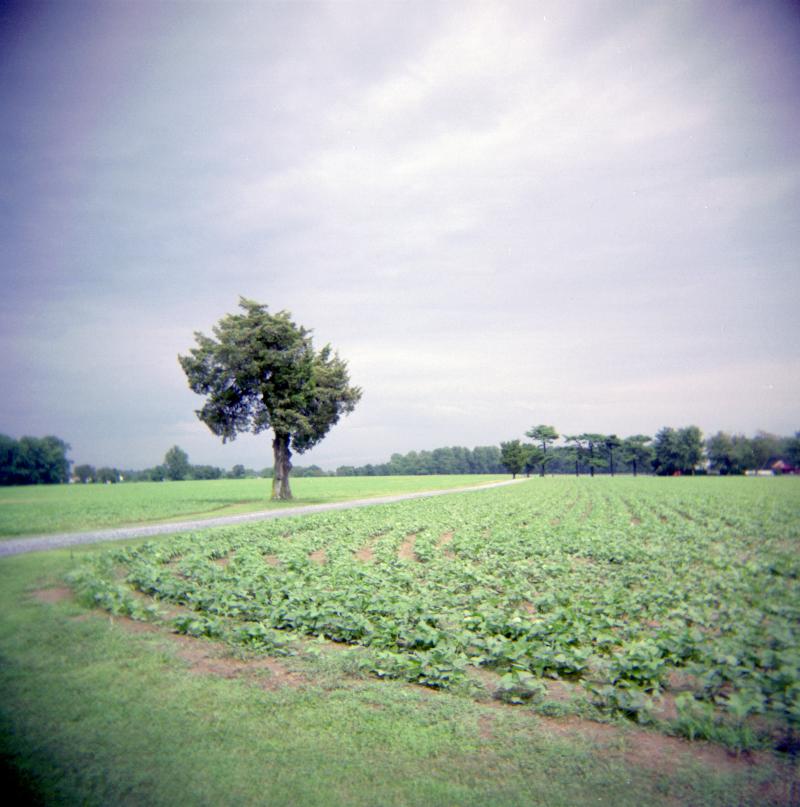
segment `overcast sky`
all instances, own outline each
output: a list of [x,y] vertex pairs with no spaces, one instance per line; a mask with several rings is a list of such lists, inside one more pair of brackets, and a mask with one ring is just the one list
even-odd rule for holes
[[73,461],[133,468],[157,464],[174,443],[185,449],[194,463],[271,465],[270,437],[242,437],[224,446],[193,414],[203,401],[189,390],[177,358],[245,295],[293,317],[340,351],[364,396],[357,410],[295,464],[362,464],[423,447],[497,444],[543,422],[564,432],[653,433],[665,425],[787,434],[800,429],[800,7],[794,2],[431,2],[25,2],[0,4],[0,432],[14,436],[56,434],[71,444]]

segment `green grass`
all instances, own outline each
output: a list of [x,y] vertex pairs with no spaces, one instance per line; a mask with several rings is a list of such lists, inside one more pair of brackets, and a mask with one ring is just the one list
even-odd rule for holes
[[468,475],[462,476],[350,477],[299,478],[291,481],[295,500],[288,503],[270,502],[271,481],[266,479],[220,480],[104,485],[61,485],[0,488],[0,538],[97,529],[238,514],[282,507],[335,502],[363,498],[474,485],[508,478],[497,476]]
[[[88,611],[73,600],[41,603],[31,592],[44,586],[59,585],[78,558],[96,554],[96,549],[9,557],[0,562],[0,750],[7,793],[41,804],[256,805],[280,806],[477,805],[676,804],[715,805],[788,803],[788,785],[781,768],[772,763],[712,766],[688,752],[686,745],[670,746],[660,764],[652,747],[646,755],[636,753],[644,738],[658,738],[629,727],[573,734],[524,708],[508,707],[405,684],[349,675],[337,652],[306,652],[284,662],[305,679],[303,685],[266,689],[257,675],[235,680],[196,672],[179,652],[187,645],[210,648],[203,640],[183,640],[183,647],[163,632],[131,632],[125,621]],[[159,540],[167,551],[173,538]]]

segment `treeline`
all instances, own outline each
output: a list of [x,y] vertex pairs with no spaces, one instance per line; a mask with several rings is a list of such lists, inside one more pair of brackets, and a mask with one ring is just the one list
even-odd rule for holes
[[63,483],[68,481],[70,463],[66,455],[71,446],[55,436],[48,436],[41,438],[26,436],[16,440],[6,435],[0,434],[0,486]]
[[[217,466],[202,464],[191,464],[187,453],[177,445],[168,450],[161,464],[140,470],[123,470],[106,467],[97,468],[88,464],[76,465],[72,473],[72,478],[75,482],[86,483],[108,483],[154,481],[211,480],[219,479],[271,478],[273,471],[272,466],[258,470],[247,468],[241,464],[236,464],[229,470]],[[305,467],[296,467],[291,471],[295,477],[334,475],[325,471],[316,465]]]
[[[706,440],[697,425],[678,428],[664,427],[655,436],[635,435],[621,438],[614,434],[588,433],[560,436],[552,426],[542,424],[525,433],[530,442],[515,439],[493,446],[469,448],[455,446],[393,454],[387,463],[337,467],[335,472],[326,471],[317,465],[292,467],[292,477],[417,475],[522,473],[591,475],[620,473],[672,475],[707,473],[729,475],[759,472],[800,473],[800,432],[789,438],[760,431],[753,437],[719,431]],[[168,450],[161,464],[141,470],[122,470],[105,466],[97,468],[88,464],[76,465],[70,475],[69,444],[55,436],[13,438],[0,434],[0,485],[54,484],[67,482],[98,483],[181,480],[272,478],[272,467],[255,470],[239,464],[228,470],[215,466],[190,464],[188,454],[176,445]]]
[[587,433],[572,435],[559,435],[553,426],[542,424],[525,433],[531,442],[515,439],[500,444],[503,467],[515,476],[520,473],[585,474],[626,472],[665,475],[712,473],[722,475],[758,472],[793,473],[800,469],[800,431],[792,437],[783,437],[760,431],[754,437],[718,432],[706,440],[698,426],[689,426],[680,428],[664,427],[654,437],[640,434],[621,438],[615,434]]
[[[397,453],[393,454],[388,462],[379,464],[369,464],[362,466],[341,466],[336,469],[336,476],[379,476],[402,475],[465,474],[495,474],[504,472],[500,449],[496,446],[476,447],[472,449],[457,446],[437,448],[432,450],[412,451],[404,455]],[[297,475],[294,469],[292,474]]]

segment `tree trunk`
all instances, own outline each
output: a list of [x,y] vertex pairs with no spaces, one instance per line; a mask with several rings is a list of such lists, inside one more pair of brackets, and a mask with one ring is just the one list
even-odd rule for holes
[[272,500],[292,500],[292,495],[289,480],[289,476],[292,465],[290,461],[291,453],[289,446],[289,435],[283,434],[276,434],[273,444],[274,458],[274,466],[272,492]]

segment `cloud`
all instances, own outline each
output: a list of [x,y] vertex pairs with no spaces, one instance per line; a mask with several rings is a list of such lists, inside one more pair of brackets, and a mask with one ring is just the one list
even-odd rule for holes
[[[728,422],[789,429],[791,389],[798,393],[795,356],[800,163],[796,138],[800,66],[787,15],[768,9],[608,3],[578,7],[562,3],[411,3],[244,4],[88,6],[77,17],[46,9],[29,37],[13,48],[0,88],[10,110],[0,129],[7,215],[1,226],[4,295],[0,301],[0,379],[8,389],[0,414],[9,431],[63,432],[88,462],[96,451],[109,464],[153,463],[173,442],[185,441],[193,461],[256,465],[270,448],[265,436],[224,446],[190,417],[200,401],[187,388],[175,358],[245,295],[284,310],[341,351],[366,396],[310,457],[380,461],[389,453],[449,443],[497,442],[541,420],[571,430],[635,431],[724,412],[732,386],[743,386]],[[760,395],[761,367],[783,373],[786,394]]]

